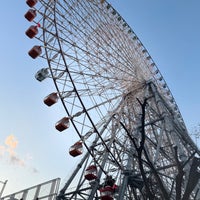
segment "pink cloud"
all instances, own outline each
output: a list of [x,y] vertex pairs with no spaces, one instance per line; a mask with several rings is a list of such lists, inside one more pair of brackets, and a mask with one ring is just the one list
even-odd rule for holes
[[5,142],[5,144],[9,147],[7,148],[15,149],[17,146],[18,142],[16,138],[14,137],[16,136],[10,135],[6,137]]
[[[9,164],[22,167],[28,167],[26,163],[33,158],[29,155],[27,155],[23,158],[17,153],[16,149],[19,143],[17,139],[14,135],[8,135],[5,140],[3,145],[0,145],[0,159],[4,159]],[[34,173],[38,173],[38,170],[36,168],[32,167],[30,168],[32,169],[31,172]]]

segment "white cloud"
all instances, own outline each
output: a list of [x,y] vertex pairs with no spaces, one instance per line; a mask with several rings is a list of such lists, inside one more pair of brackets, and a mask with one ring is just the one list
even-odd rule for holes
[[0,146],[0,157],[4,156],[6,150],[5,146],[1,145]]

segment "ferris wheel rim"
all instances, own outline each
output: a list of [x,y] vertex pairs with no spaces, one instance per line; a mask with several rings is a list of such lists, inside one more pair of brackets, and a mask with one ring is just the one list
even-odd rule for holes
[[[154,83],[158,86],[159,86],[159,81],[163,84],[164,84],[165,88],[164,88],[168,93],[168,95],[172,97],[173,101],[172,104],[178,109],[178,107],[174,100],[174,99],[171,92],[168,87],[163,77],[160,72],[155,63],[151,57],[149,53],[137,36],[129,26],[126,22],[121,16],[109,3],[105,2],[106,3],[106,7],[110,7],[108,8],[111,9],[118,15],[116,16],[121,18],[121,19],[129,28],[133,34],[135,39],[137,40],[145,53],[146,54],[147,54],[148,59],[151,60],[152,66],[154,67],[154,71],[163,79],[159,80],[158,79],[153,76],[152,77]],[[48,53],[46,49],[45,48],[46,57],[48,61],[49,68],[51,72],[51,74],[53,78],[54,84],[59,95],[62,103],[64,107],[66,112],[67,112],[68,116],[70,116],[70,112],[68,110],[67,106],[66,106],[64,101],[61,96],[61,93],[56,81],[56,77],[54,77],[51,65],[48,58]],[[72,83],[74,88],[74,92],[75,92],[83,108],[83,110],[90,120],[91,123],[96,133],[97,132],[98,132],[94,123],[86,109],[79,93],[74,82],[72,77],[70,77],[70,79]],[[69,76],[71,76],[70,72],[68,69],[67,62],[66,64],[65,57],[62,52],[63,52],[62,48],[60,44],[59,33],[57,29],[57,23],[55,19],[55,24],[56,34],[55,36],[58,41],[59,46],[60,50],[59,51],[62,57],[65,64],[66,70],[68,72]],[[81,139],[82,139],[82,135],[79,132],[76,126],[73,121],[73,117],[72,116],[71,120],[74,127],[80,138]],[[53,12],[54,10],[54,15],[56,15],[56,6],[57,2],[54,2],[54,7]],[[44,44],[47,45],[47,43],[45,40],[45,31],[43,32]],[[182,119],[179,109],[178,111],[178,113],[181,118]],[[45,19],[44,19],[43,23],[45,27],[45,25],[44,23]]]

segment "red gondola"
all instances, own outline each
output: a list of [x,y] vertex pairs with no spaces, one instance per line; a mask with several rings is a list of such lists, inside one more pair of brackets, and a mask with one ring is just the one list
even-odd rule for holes
[[94,165],[90,165],[92,166],[88,166],[85,172],[85,179],[90,180],[88,181],[93,180],[97,178],[97,167]]
[[41,46],[38,46],[36,45],[28,52],[29,56],[30,56],[34,59],[38,57],[42,52],[42,50]]
[[27,20],[31,22],[32,20],[33,22],[33,19],[37,16],[36,11],[37,10],[31,9],[30,8],[24,16]]
[[29,7],[31,7],[35,6],[38,1],[39,0],[27,0],[26,2]]
[[113,200],[113,196],[114,190],[111,186],[106,186],[100,189],[100,196],[101,200]]
[[47,106],[51,106],[56,103],[57,103],[59,96],[58,98],[57,92],[56,94],[55,92],[50,94],[44,98],[44,102]]
[[38,26],[35,26],[33,25],[28,28],[30,29],[27,29],[27,31],[25,33],[28,37],[32,39],[34,37],[38,34]]
[[65,117],[63,118],[56,123],[55,128],[59,131],[61,132],[62,131],[68,128],[69,128],[70,123],[69,122],[69,118],[67,117]]
[[74,157],[81,155],[83,152],[83,146],[81,141],[77,142],[74,144],[74,145],[70,147],[69,154]]

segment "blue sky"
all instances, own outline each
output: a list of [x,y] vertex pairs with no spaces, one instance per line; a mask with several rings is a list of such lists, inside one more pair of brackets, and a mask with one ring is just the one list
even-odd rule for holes
[[[1,123],[0,130],[0,181],[8,180],[4,195],[17,191],[53,178],[59,177],[62,179],[61,184],[63,184],[78,161],[72,158],[68,154],[68,149],[78,138],[72,127],[66,132],[61,134],[55,130],[54,123],[65,115],[61,105],[59,105],[50,109],[43,104],[43,98],[51,92],[55,90],[53,83],[49,80],[40,83],[35,80],[34,76],[37,70],[48,65],[44,61],[31,59],[27,54],[28,50],[37,42],[26,37],[24,32],[31,24],[25,20],[24,15],[29,8],[24,1],[13,1],[11,6],[11,1],[2,1],[0,8],[0,22],[1,26],[0,37],[1,46],[0,51],[1,66],[0,81],[1,100],[0,107],[0,119]],[[200,110],[200,95],[199,91],[200,81],[200,37],[200,0],[167,0],[169,1],[157,0],[152,1],[146,0],[111,0],[110,2],[123,17],[132,28],[149,52],[163,75],[179,107],[186,125],[190,133],[200,122],[199,116]]]

